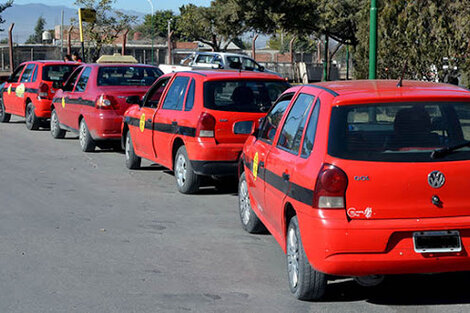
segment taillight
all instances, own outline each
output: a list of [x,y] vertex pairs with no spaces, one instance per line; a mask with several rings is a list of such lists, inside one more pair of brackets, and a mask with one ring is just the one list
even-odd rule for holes
[[49,94],[49,87],[46,83],[42,82],[41,83],[39,86],[39,97],[42,98],[48,98]]
[[214,137],[215,133],[215,128],[216,120],[211,114],[204,112],[200,115],[200,116],[197,127],[197,136],[200,137]]
[[115,105],[116,105],[114,100],[112,96],[102,94],[98,99],[96,102],[96,107],[99,109],[115,109]]
[[314,195],[313,206],[317,208],[338,209],[345,209],[345,195],[348,183],[347,175],[339,168],[333,165],[328,164],[324,164],[318,175]]

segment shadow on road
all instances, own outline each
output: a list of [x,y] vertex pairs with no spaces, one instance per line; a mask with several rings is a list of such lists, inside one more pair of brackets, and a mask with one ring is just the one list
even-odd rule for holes
[[369,303],[380,305],[396,305],[400,306],[415,305],[462,304],[466,304],[470,303],[470,294],[466,288],[467,284],[470,280],[470,272],[453,273],[426,275],[407,275],[387,276],[385,281],[381,285],[374,287],[362,287],[352,280],[338,282],[334,282],[328,285],[327,293],[324,302],[340,302],[359,301],[364,300]]

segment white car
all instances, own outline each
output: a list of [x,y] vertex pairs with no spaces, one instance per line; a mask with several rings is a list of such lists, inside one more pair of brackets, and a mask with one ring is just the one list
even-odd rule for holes
[[161,64],[160,68],[164,73],[196,69],[232,69],[262,72],[271,73],[282,77],[279,73],[268,70],[251,58],[245,55],[220,52],[195,52],[181,61],[180,66]]

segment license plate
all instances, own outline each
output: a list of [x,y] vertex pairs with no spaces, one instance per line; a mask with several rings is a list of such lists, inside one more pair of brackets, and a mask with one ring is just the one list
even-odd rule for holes
[[459,231],[452,230],[454,231],[437,231],[415,232],[413,234],[414,248],[415,252],[420,253],[435,253],[456,252],[460,252],[462,249]]

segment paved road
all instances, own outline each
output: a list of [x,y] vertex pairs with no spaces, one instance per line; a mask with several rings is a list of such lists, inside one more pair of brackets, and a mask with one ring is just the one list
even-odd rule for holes
[[48,131],[28,132],[21,119],[14,119],[12,124],[0,124],[0,312],[241,312],[443,312],[470,312],[469,274],[456,274],[395,277],[377,288],[362,288],[349,279],[330,283],[326,300],[320,303],[297,302],[288,291],[283,253],[272,237],[248,235],[240,227],[237,212],[237,198],[235,194],[219,194],[210,187],[197,196],[187,196],[177,193],[172,174],[148,162],[143,170],[129,171],[124,167],[124,155],[110,151],[83,154],[76,139],[69,134],[65,140],[53,140]]

